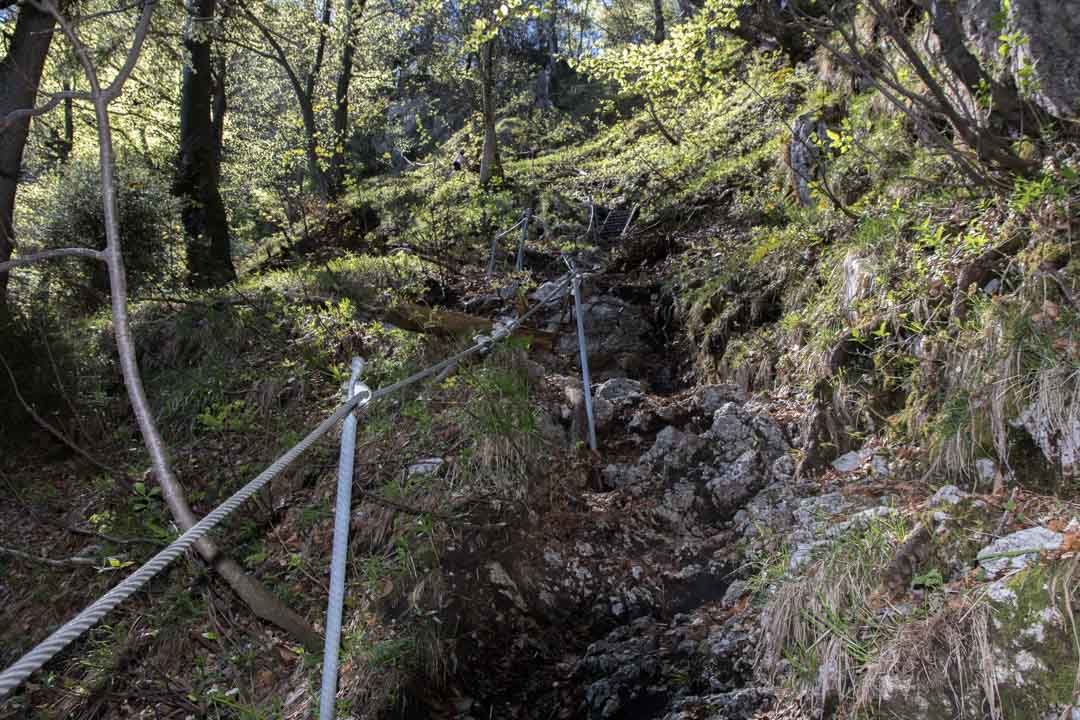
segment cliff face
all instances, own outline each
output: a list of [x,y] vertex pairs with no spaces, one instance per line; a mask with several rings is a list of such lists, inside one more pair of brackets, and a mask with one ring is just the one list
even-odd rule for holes
[[983,67],[993,69],[999,78],[1007,78],[1049,115],[1062,120],[1075,120],[1080,114],[1080,59],[1075,51],[1080,38],[1080,20],[1069,4],[1044,0],[1021,0],[1004,5],[990,0],[960,0],[956,7],[967,43],[976,50]]

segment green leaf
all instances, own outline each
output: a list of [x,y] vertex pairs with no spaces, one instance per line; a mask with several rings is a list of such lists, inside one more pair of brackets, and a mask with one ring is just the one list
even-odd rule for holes
[[913,580],[913,586],[918,587],[922,587],[930,589],[941,587],[944,583],[944,579],[939,569],[933,568],[923,574],[917,575]]

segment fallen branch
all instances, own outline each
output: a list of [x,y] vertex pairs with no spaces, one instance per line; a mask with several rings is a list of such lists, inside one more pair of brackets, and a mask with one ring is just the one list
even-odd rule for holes
[[39,415],[26,400],[19,389],[16,379],[5,357],[0,353],[0,363],[5,369],[17,400],[26,412],[30,415],[34,422],[47,431],[75,453],[99,469],[111,475],[123,478],[130,484],[134,482],[134,478],[126,473],[108,465],[96,458],[69,438],[61,431]]
[[55,567],[66,567],[72,565],[97,568],[97,563],[93,559],[75,556],[70,558],[59,560],[36,555],[3,546],[0,546],[0,552],[21,559],[44,564]]
[[400,503],[381,496],[375,493],[361,489],[355,491],[363,497],[371,501],[396,511],[415,516],[426,516],[453,525],[468,529],[489,530],[506,527],[507,523],[477,524],[462,520],[456,517],[433,511],[425,510]]

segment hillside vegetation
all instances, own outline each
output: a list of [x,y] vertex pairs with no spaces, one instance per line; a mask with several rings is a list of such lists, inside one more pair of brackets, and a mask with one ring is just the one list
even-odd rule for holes
[[[359,412],[337,718],[791,718],[1060,719],[1080,715],[1080,144],[1080,28],[1068,2],[759,2],[755,0],[463,3],[211,4],[156,8],[143,47],[127,54],[140,8],[89,1],[58,6],[31,1],[2,9],[7,54],[0,75],[27,67],[19,28],[35,14],[79,19],[79,37],[59,32],[41,59],[36,105],[55,99],[51,112],[18,119],[14,89],[0,115],[4,144],[23,129],[0,259],[10,263],[1,315],[0,476],[8,500],[0,506],[0,665],[6,667],[167,544],[213,508],[297,442],[340,404],[353,356],[364,357],[363,383],[382,389],[494,334],[492,347]],[[317,716],[339,445],[335,430],[212,534],[216,550],[191,552],[0,701],[0,717],[304,718]],[[98,156],[102,120],[86,97],[65,111],[64,95],[85,86],[69,58],[81,36],[83,63],[127,82],[112,102],[114,191]],[[104,252],[105,264],[69,256],[36,263],[35,253],[72,247]],[[583,323],[592,385],[583,391],[575,322]],[[572,266],[581,272],[582,305],[556,286]],[[525,325],[502,337],[498,329],[529,312]]]

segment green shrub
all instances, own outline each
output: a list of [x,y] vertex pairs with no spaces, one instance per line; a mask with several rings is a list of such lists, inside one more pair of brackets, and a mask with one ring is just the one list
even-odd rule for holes
[[[131,157],[117,162],[118,200],[121,243],[130,292],[135,295],[150,288],[171,284],[180,275],[176,203],[169,193],[164,174]],[[79,247],[104,248],[106,237],[97,159],[79,156],[62,171],[42,178],[28,188],[25,217],[21,218],[23,237],[44,248]],[[71,306],[93,308],[102,304],[109,290],[104,264],[78,260],[51,266],[41,281],[52,286],[55,298]]]

